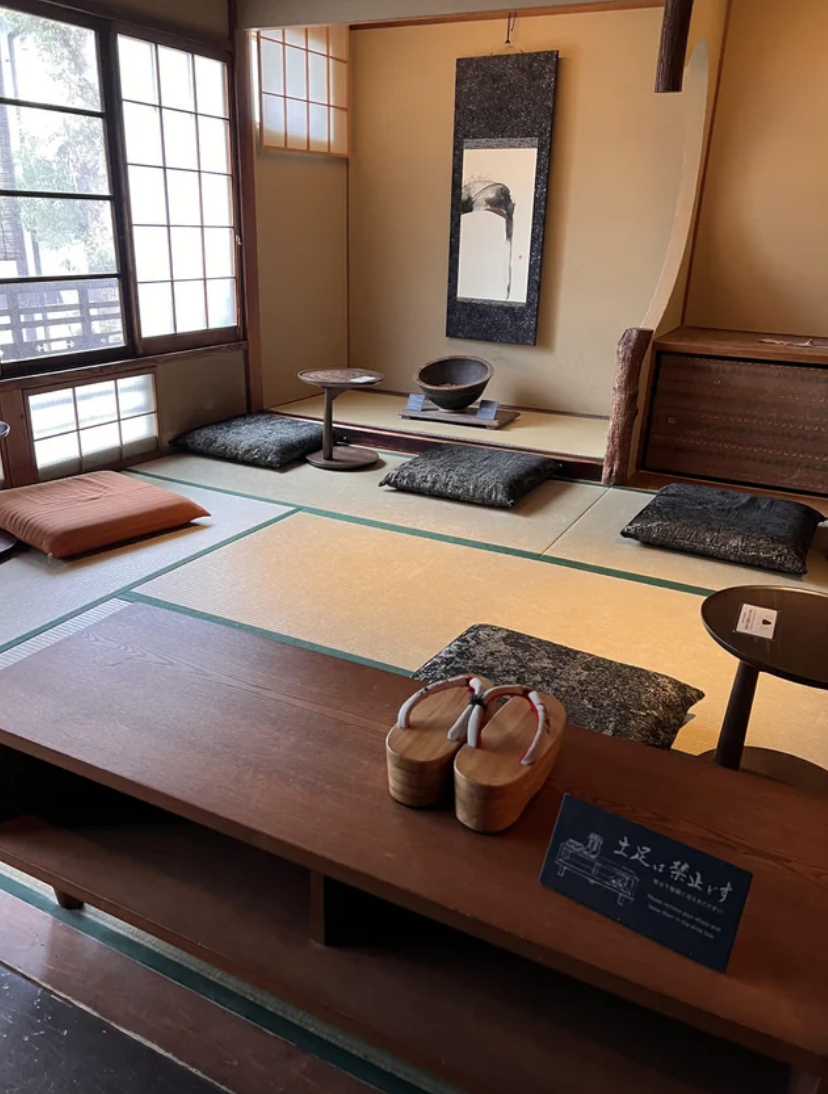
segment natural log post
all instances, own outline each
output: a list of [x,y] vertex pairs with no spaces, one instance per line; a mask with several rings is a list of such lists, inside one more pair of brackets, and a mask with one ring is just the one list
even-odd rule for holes
[[666,0],[662,28],[660,48],[657,66],[655,89],[656,93],[678,92],[682,90],[687,47],[694,0]]
[[653,336],[653,331],[636,328],[626,330],[618,345],[616,372],[608,437],[602,478],[602,482],[609,485],[620,485],[627,481],[634,426],[638,413],[638,398],[642,365]]

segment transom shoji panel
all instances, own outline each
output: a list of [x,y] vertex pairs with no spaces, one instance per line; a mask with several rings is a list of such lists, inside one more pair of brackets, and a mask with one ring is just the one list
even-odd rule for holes
[[261,104],[260,121],[261,146],[267,149],[281,149],[346,157],[349,151],[348,100],[348,26],[334,25],[263,30],[258,33],[259,68]]

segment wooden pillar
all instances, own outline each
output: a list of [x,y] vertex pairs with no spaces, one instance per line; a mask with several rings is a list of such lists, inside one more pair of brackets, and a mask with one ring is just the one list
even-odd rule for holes
[[235,93],[234,97],[237,143],[238,200],[240,212],[240,233],[243,243],[241,258],[243,289],[240,302],[244,319],[244,331],[247,343],[246,366],[248,410],[259,411],[264,408],[260,288],[259,284],[255,178],[257,138],[252,97],[251,62],[248,33],[235,27],[235,4],[231,4],[235,53],[234,63],[235,81]]
[[694,0],[666,0],[662,28],[662,32],[657,67],[655,89],[657,93],[681,92],[683,85],[683,78],[690,26],[693,10]]
[[602,480],[606,485],[620,485],[627,481],[633,434],[638,411],[639,386],[642,366],[653,336],[653,331],[636,328],[630,328],[624,333],[618,345],[616,372],[609,429]]
[[4,468],[7,486],[17,487],[36,483],[38,479],[25,405],[25,396],[23,390],[14,388],[0,393],[0,419],[9,425],[10,431],[3,444]]

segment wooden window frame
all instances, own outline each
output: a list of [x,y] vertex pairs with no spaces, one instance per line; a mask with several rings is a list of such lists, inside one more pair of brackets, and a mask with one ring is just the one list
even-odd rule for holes
[[[140,359],[240,343],[244,337],[244,257],[241,245],[242,218],[240,161],[233,42],[192,37],[173,29],[165,29],[156,23],[136,24],[107,16],[94,0],[68,5],[48,0],[0,0],[0,6],[24,13],[84,27],[96,33],[101,85],[101,111],[104,123],[106,152],[110,178],[117,272],[107,276],[120,280],[125,345],[0,364],[0,389],[9,380],[38,375],[43,378],[72,369],[125,362],[122,371],[126,376]],[[228,121],[230,140],[230,168],[235,256],[236,326],[152,337],[141,336],[127,179],[126,149],[117,48],[119,34],[218,60],[227,66]]]
[[107,464],[107,469],[118,470],[146,462],[162,450],[163,412],[157,396],[157,382],[158,362],[151,358],[144,360],[134,360],[124,365],[101,363],[91,370],[59,372],[35,377],[17,377],[4,387],[0,387],[0,418],[11,425],[11,431],[5,440],[0,441],[0,448],[5,474],[4,489],[35,484],[41,482],[35,458],[34,439],[28,402],[29,396],[67,388],[72,388],[139,375],[151,374],[156,391],[156,410],[158,425],[158,445],[155,452],[144,453]]
[[[95,427],[81,427],[77,408],[77,390],[109,381],[115,385],[118,413],[114,423],[118,423],[120,435],[120,423],[132,417],[140,417],[146,415],[133,415],[121,416],[117,382],[135,376],[150,376],[152,385],[155,408],[152,412],[156,419],[156,443],[153,449],[130,456],[123,456],[123,440],[121,440],[121,457],[93,469],[119,470],[151,460],[161,453],[161,420],[157,392],[157,365],[148,363],[143,365],[137,363],[127,370],[119,370],[116,374],[106,377],[80,379],[69,375],[53,377],[50,382],[43,385],[22,390],[22,406],[25,417],[25,432],[28,442],[31,462],[36,482],[54,480],[42,479],[37,463],[30,399],[34,396],[67,389],[73,391],[77,428],[64,431],[63,435],[77,434],[80,442],[80,435],[86,429]],[[82,468],[79,474],[87,473]]]

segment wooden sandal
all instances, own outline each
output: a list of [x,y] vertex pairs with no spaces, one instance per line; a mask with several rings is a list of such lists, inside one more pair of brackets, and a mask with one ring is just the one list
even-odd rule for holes
[[463,675],[428,685],[411,696],[403,705],[398,716],[397,724],[389,732],[386,739],[386,751],[389,790],[394,800],[411,807],[424,807],[435,804],[441,797],[451,772],[452,761],[466,740],[468,726],[476,704],[480,704],[487,682],[470,675]]
[[[492,688],[485,693],[482,704],[476,704],[470,718],[467,744],[457,754],[454,765],[456,814],[461,823],[478,832],[496,832],[506,829],[516,822],[533,796],[538,793],[548,778],[560,750],[567,715],[561,703],[553,697],[543,697],[528,688],[510,685]],[[507,695],[516,697],[500,706],[487,721],[491,705]],[[482,742],[484,727],[486,741]]]

